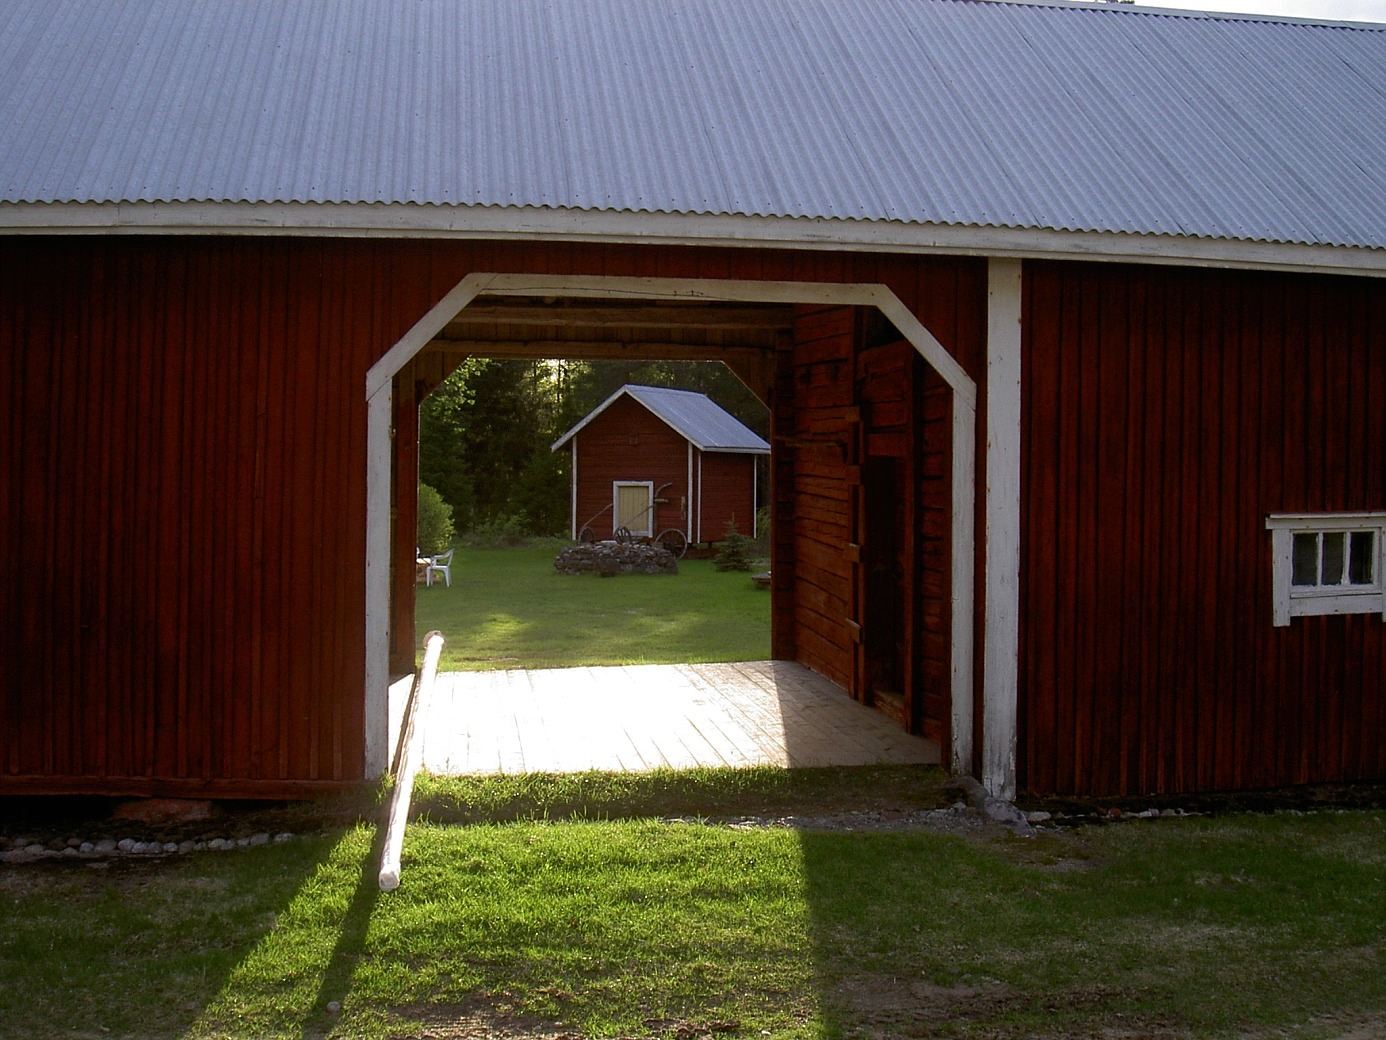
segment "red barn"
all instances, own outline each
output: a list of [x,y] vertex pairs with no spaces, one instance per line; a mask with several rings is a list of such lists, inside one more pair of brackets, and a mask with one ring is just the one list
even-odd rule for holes
[[412,667],[418,405],[462,356],[723,360],[771,409],[772,654],[807,664],[941,744],[950,768],[977,774],[994,793],[1141,794],[1386,779],[1386,48],[1381,28],[1053,2],[688,0],[679,3],[323,0],[267,4],[0,1],[0,566],[0,790],[282,798],[380,776],[387,764],[389,676]]
[[731,523],[742,533],[754,536],[758,489],[758,458],[771,454],[768,443],[702,393],[626,384],[555,442],[552,450],[569,449],[573,539],[610,539],[622,530],[636,537],[655,537],[680,553],[683,545],[720,540]]

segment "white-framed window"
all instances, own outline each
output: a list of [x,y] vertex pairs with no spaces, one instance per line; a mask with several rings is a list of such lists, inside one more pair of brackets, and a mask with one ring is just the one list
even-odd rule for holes
[[1386,512],[1347,512],[1311,514],[1271,514],[1265,523],[1272,536],[1273,618],[1275,626],[1289,625],[1292,617],[1352,613],[1378,613],[1386,620]]

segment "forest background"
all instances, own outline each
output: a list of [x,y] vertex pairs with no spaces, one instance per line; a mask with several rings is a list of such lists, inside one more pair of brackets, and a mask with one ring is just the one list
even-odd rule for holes
[[768,441],[769,411],[723,364],[714,362],[644,362],[557,360],[525,361],[473,358],[466,361],[423,402],[420,420],[420,482],[435,489],[452,511],[453,525],[459,534],[487,531],[521,535],[565,535],[569,529],[569,451],[552,452],[550,445],[625,384],[657,386],[702,392]]

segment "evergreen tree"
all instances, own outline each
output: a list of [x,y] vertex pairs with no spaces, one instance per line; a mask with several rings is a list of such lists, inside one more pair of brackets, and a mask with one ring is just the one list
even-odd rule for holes
[[754,545],[751,539],[740,533],[734,521],[727,523],[724,539],[719,548],[714,560],[714,570],[721,572],[728,571],[748,571],[752,569]]

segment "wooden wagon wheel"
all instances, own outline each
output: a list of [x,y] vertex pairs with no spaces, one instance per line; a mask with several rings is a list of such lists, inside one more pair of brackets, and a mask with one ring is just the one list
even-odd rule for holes
[[597,539],[594,531],[589,525],[584,525],[579,532],[578,537],[579,542],[585,544],[593,542]]
[[615,530],[614,535],[615,541],[620,544],[628,544],[634,541],[634,537],[632,533],[628,528],[620,527]]
[[660,533],[655,540],[661,546],[670,552],[677,558],[683,558],[688,546],[688,540],[682,530],[670,528]]

